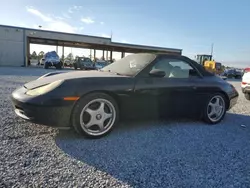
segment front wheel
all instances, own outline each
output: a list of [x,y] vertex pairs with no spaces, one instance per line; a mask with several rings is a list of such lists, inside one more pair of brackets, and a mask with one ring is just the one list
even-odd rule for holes
[[204,109],[203,116],[204,121],[210,124],[216,124],[220,122],[224,117],[226,112],[226,102],[225,98],[222,94],[218,93],[219,94],[214,94],[210,96],[208,101]]
[[119,119],[119,109],[117,104],[115,100],[110,96],[106,94],[102,93],[92,93],[85,96],[79,100],[73,110],[72,115],[72,125],[77,133],[79,133],[84,136],[92,138],[96,138],[101,137],[109,133],[118,121]]
[[62,68],[61,63],[59,63],[55,65],[56,69],[61,69]]
[[250,93],[246,93],[244,94],[246,99],[249,100],[250,100]]

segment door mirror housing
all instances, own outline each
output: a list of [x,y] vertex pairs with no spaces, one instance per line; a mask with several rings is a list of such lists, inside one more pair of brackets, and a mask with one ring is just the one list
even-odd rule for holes
[[153,77],[157,77],[161,78],[165,76],[166,75],[165,71],[163,71],[159,69],[154,69],[150,71],[149,74],[149,75]]

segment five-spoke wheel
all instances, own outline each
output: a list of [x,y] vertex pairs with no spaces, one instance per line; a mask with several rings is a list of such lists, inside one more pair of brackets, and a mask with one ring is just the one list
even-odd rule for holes
[[224,96],[221,94],[216,94],[211,96],[206,106],[204,114],[204,120],[209,123],[216,124],[214,123],[219,123],[224,117],[226,110],[226,102]]
[[118,111],[118,107],[114,99],[110,96],[106,94],[102,93],[93,93],[81,98],[76,105],[73,111],[72,118],[72,123],[77,132],[89,137],[99,137],[104,135],[111,131],[111,130],[118,120],[119,113]]
[[89,102],[82,110],[80,116],[80,123],[83,130],[89,134],[96,136],[102,135],[110,129],[114,123],[116,116],[116,111],[114,105],[109,101],[105,99],[102,99],[98,98],[100,99],[95,99]]

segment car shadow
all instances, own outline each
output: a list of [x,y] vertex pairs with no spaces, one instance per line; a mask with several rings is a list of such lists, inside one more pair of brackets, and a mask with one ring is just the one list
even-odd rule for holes
[[250,117],[241,115],[228,113],[223,121],[219,124],[210,126],[199,121],[194,122],[190,120],[150,121],[128,122],[122,122],[108,135],[99,139],[87,139],[77,135],[72,131],[60,131],[56,138],[56,143],[60,149],[72,157],[111,175],[116,178],[133,186],[140,187],[219,187],[228,187],[232,186],[239,176],[242,180],[238,185],[246,185],[244,181],[247,175],[245,172],[250,172],[250,160],[248,156],[250,149]]

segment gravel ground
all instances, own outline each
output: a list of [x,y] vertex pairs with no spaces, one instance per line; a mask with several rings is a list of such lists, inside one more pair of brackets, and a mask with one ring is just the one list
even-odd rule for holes
[[164,122],[151,122],[121,123],[109,136],[96,140],[91,140],[79,137],[71,131],[61,131],[43,126],[28,123],[15,116],[9,98],[10,93],[25,82],[32,80],[51,70],[22,68],[6,68],[0,67],[0,74],[0,163],[0,187],[205,187],[241,187],[250,187],[250,160],[249,156],[250,150],[250,102],[246,100],[241,93],[239,81],[230,81],[240,92],[240,97],[238,103],[226,116],[223,122],[215,126],[209,126],[201,122],[195,122],[183,120]]

